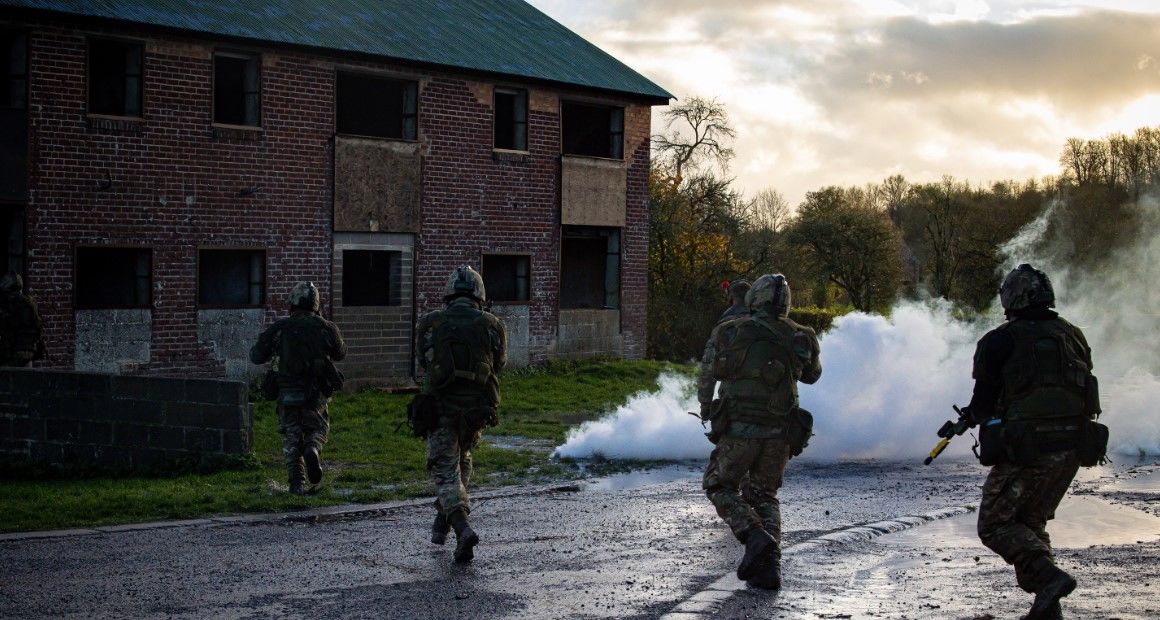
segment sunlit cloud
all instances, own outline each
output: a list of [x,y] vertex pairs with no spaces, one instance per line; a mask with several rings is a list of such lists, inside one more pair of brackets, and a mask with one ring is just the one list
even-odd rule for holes
[[[1138,0],[1067,2],[1049,0],[896,0],[877,2],[830,0],[733,0],[727,3],[706,3],[701,0],[606,0],[580,3],[563,0],[532,0],[533,4],[680,97],[715,97],[725,104],[739,134],[732,169],[738,189],[750,194],[771,186],[796,203],[805,193],[829,185],[862,185],[899,173],[914,181],[931,181],[947,174],[977,184],[1058,174],[1058,152],[1068,137],[1094,138],[1160,123],[1160,2]],[[655,109],[654,124],[658,129],[663,108]]]

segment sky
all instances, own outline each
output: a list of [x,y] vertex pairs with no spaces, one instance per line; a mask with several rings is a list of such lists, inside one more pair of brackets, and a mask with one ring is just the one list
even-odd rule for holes
[[[682,99],[695,95],[723,102],[737,133],[736,156],[728,172],[745,196],[772,187],[796,206],[806,193],[828,185],[861,186],[900,173],[912,182],[935,181],[947,174],[980,186],[1007,179],[1021,180],[1059,174],[1059,155],[1066,138],[1102,138],[1113,132],[1131,133],[1140,126],[1160,126],[1160,0],[1109,0],[1104,2],[945,0],[851,1],[825,0],[530,0],[530,3]],[[662,130],[662,106],[654,109],[654,132]]]

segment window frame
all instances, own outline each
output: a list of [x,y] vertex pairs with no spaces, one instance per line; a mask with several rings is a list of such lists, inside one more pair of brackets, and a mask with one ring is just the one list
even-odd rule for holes
[[[335,136],[379,140],[389,140],[413,143],[419,141],[420,133],[420,93],[421,81],[418,77],[371,71],[364,68],[339,67],[335,67],[333,101],[334,101],[333,128]],[[407,113],[405,104],[407,97],[404,93],[404,109],[399,119],[402,137],[383,136],[365,133],[354,133],[340,130],[340,116],[339,112],[340,102],[340,80],[343,75],[354,76],[358,78],[400,83],[410,85],[413,89],[413,111]],[[412,120],[412,136],[407,138],[407,119]]]
[[[198,310],[231,309],[260,309],[267,307],[269,285],[269,253],[266,248],[250,246],[198,246],[195,262],[195,305]],[[260,253],[262,274],[260,298],[258,304],[228,304],[202,303],[202,253],[208,251]],[[253,287],[255,283],[250,277],[249,287]]]
[[[493,299],[489,289],[487,292],[487,301],[499,305],[530,305],[532,300],[533,271],[532,254],[529,252],[481,252],[480,259],[481,278],[487,279],[485,261],[487,257],[511,257],[526,258],[527,272],[524,278],[526,281],[526,285],[527,298],[523,300],[501,300]],[[520,278],[517,271],[515,278],[517,282]]]
[[[515,87],[501,86],[496,85],[493,89],[492,114],[492,143],[494,151],[526,154],[530,152],[529,138],[530,96],[528,89]],[[523,131],[523,148],[518,148],[519,141],[513,138],[514,144],[511,148],[499,146],[498,139],[499,117],[497,113],[498,107],[497,98],[499,94],[513,95],[517,103],[522,97],[523,107],[523,117],[522,122],[514,112],[519,109],[519,105],[513,106],[513,118],[511,122],[514,130],[522,125]]]
[[[145,87],[147,80],[147,66],[146,42],[142,40],[129,38],[101,36],[86,36],[85,70],[85,112],[88,117],[104,118],[133,121],[143,121],[146,115],[146,106]],[[135,46],[140,47],[140,72],[138,76],[137,102],[138,113],[134,115],[126,114],[115,114],[93,111],[93,101],[92,48],[94,42],[101,42]],[[127,73],[122,75],[122,89],[126,86],[125,79],[129,77]],[[128,101],[127,96],[124,101]]]
[[[213,52],[211,60],[211,87],[210,108],[211,125],[224,128],[257,131],[263,129],[264,117],[264,99],[263,95],[264,77],[261,52],[253,52],[241,51],[234,49],[218,49]],[[255,65],[257,90],[252,93],[245,90],[245,77],[243,73],[243,115],[246,107],[246,98],[251,95],[255,96],[257,100],[256,108],[257,119],[255,124],[236,124],[219,121],[217,117],[217,95],[218,91],[217,74],[217,61],[219,57],[241,60],[252,61]]]
[[[559,105],[560,131],[559,135],[560,145],[560,155],[567,157],[583,157],[621,162],[625,162],[625,129],[627,110],[627,106],[623,104],[582,98],[560,97]],[[571,153],[566,150],[565,128],[566,124],[565,113],[565,107],[570,105],[591,108],[603,109],[609,113],[607,132],[608,138],[609,155],[592,155],[580,153]],[[619,127],[618,131],[613,131],[614,117],[618,112],[619,118]],[[613,148],[614,143],[618,148]]]
[[[153,288],[155,279],[153,274],[154,266],[153,248],[149,246],[77,244],[73,250],[72,305],[74,313],[78,311],[137,310],[153,310],[154,293]],[[149,267],[146,276],[146,301],[131,305],[110,305],[106,306],[81,304],[79,283],[80,277],[80,255],[83,250],[130,250],[143,252],[147,255]],[[138,287],[140,284],[141,274],[134,275]]]

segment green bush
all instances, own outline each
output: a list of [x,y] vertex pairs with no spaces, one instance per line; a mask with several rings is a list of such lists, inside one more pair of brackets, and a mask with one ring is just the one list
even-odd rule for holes
[[816,332],[820,334],[828,330],[836,317],[846,314],[849,310],[844,309],[809,307],[802,307],[798,308],[792,308],[789,313],[789,318],[798,323],[813,328]]

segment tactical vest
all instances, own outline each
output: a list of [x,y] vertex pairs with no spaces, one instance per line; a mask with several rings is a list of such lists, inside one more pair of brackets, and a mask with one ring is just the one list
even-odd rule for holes
[[1004,387],[1000,405],[1007,420],[1034,420],[1078,417],[1085,414],[1085,391],[1091,378],[1084,345],[1075,327],[1062,319],[1046,320],[1023,320],[1008,321],[1001,328],[1014,339],[1014,347],[1011,355],[1002,368]]
[[734,321],[721,327],[718,337],[717,354],[713,362],[713,377],[722,382],[721,393],[730,421],[772,426],[781,424],[787,414],[798,405],[797,380],[801,374],[800,363],[793,351],[795,325],[784,319],[767,320],[753,317]]
[[432,330],[433,346],[433,357],[429,370],[431,374],[431,385],[434,390],[457,394],[477,394],[484,396],[489,406],[494,407],[499,403],[498,381],[494,374],[491,331],[487,314],[476,308],[452,306],[441,313]]

